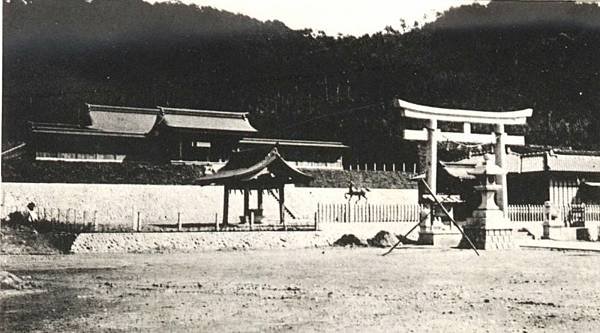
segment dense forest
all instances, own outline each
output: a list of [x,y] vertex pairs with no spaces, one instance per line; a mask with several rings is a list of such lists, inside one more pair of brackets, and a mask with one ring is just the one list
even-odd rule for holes
[[562,2],[512,2],[494,1],[486,6],[474,4],[439,13],[435,21],[424,25],[402,22],[402,32],[384,26],[378,34],[360,36],[332,36],[310,30],[292,30],[279,21],[261,21],[215,9],[171,2],[151,4],[140,0],[5,0],[3,4],[3,107],[2,134],[4,142],[21,140],[27,120],[79,123],[86,103],[150,107],[155,105],[250,112],[251,122],[267,136],[342,141],[352,147],[347,160],[364,162],[409,161],[415,158],[415,144],[403,142],[401,135],[403,127],[408,126],[391,104],[394,97],[429,105],[502,111],[532,107],[535,115],[524,130],[530,143],[591,149],[600,147],[600,11],[599,5]]

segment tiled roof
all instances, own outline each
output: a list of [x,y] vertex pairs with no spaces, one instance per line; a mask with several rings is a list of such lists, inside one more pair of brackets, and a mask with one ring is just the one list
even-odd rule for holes
[[70,124],[50,123],[31,122],[31,126],[32,132],[36,133],[57,134],[77,135],[92,136],[105,136],[124,137],[143,138],[145,134],[130,133],[118,132],[106,131],[102,131],[92,128],[88,128]]
[[159,109],[125,107],[87,104],[92,124],[88,128],[104,132],[121,133],[144,135],[151,131],[155,124],[159,115]]
[[181,109],[175,108],[159,107],[163,115],[165,124],[170,127],[209,131],[223,131],[230,132],[253,133],[259,132],[248,122],[247,113],[204,110]]
[[547,157],[547,166],[549,171],[578,172],[595,173],[600,172],[600,156],[594,155],[558,154],[556,153],[549,153]]

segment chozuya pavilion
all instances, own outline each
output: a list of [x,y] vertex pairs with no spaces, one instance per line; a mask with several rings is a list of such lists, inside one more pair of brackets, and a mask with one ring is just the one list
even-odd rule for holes
[[[249,223],[251,228],[253,223],[260,223],[264,216],[263,205],[263,194],[272,195],[278,202],[280,227],[284,230],[288,230],[285,217],[288,213],[294,220],[296,217],[285,205],[285,184],[308,183],[312,178],[293,167],[283,159],[276,147],[269,150],[261,149],[253,149],[233,153],[226,165],[214,174],[198,178],[196,185],[220,185],[224,186],[222,225],[225,229],[229,224],[229,196],[232,191],[242,191],[244,200],[243,209],[243,214],[240,218],[242,223]],[[255,209],[250,209],[250,192],[255,190],[257,200]]]

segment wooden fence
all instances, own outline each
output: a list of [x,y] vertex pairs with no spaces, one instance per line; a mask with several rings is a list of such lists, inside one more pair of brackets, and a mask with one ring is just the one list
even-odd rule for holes
[[400,172],[410,174],[416,174],[418,170],[417,169],[417,163],[378,163],[357,163],[347,164],[344,168],[348,170],[365,171],[387,171]]
[[412,205],[370,204],[336,204],[318,203],[315,218],[318,223],[329,222],[351,223],[356,222],[418,222],[422,206],[416,204]]
[[[572,226],[582,224],[586,221],[591,221],[600,222],[600,205],[573,204],[569,204],[556,207],[556,213],[558,213],[558,220],[563,222],[567,226]],[[528,222],[544,222],[544,205],[509,205],[509,217],[511,221]]]
[[108,211],[89,210],[69,208],[50,208],[36,206],[31,213],[26,207],[12,207],[2,206],[2,216],[7,217],[8,223],[32,224],[39,232],[50,232],[48,231],[77,233],[84,232],[153,232],[176,231],[244,231],[277,230],[316,230],[314,215],[304,215],[293,218],[288,216],[285,225],[275,221],[265,219],[262,223],[231,223],[227,225],[222,224],[221,216],[215,212],[211,213],[204,210],[173,210],[157,214],[150,215],[143,209],[132,207],[127,215],[113,215]]

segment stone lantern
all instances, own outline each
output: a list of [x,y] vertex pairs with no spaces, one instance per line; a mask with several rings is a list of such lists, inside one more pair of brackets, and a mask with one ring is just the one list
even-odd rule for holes
[[474,242],[477,247],[481,249],[507,249],[515,247],[512,237],[512,226],[509,220],[505,216],[504,212],[499,208],[495,201],[496,194],[502,190],[502,185],[496,184],[497,177],[506,174],[505,170],[490,161],[490,155],[484,155],[484,161],[476,166],[474,170],[467,172],[476,177],[480,184],[474,187],[476,191],[481,192],[481,202],[477,209],[473,212],[472,217],[467,219],[467,224],[465,228],[475,240]]
[[476,166],[474,170],[468,172],[468,174],[475,176],[480,183],[481,184],[474,187],[477,191],[481,193],[481,202],[477,210],[484,211],[495,211],[499,209],[495,201],[496,193],[502,189],[501,185],[496,184],[496,177],[506,173],[501,167],[489,162],[490,156],[486,154],[484,157],[484,162]]

